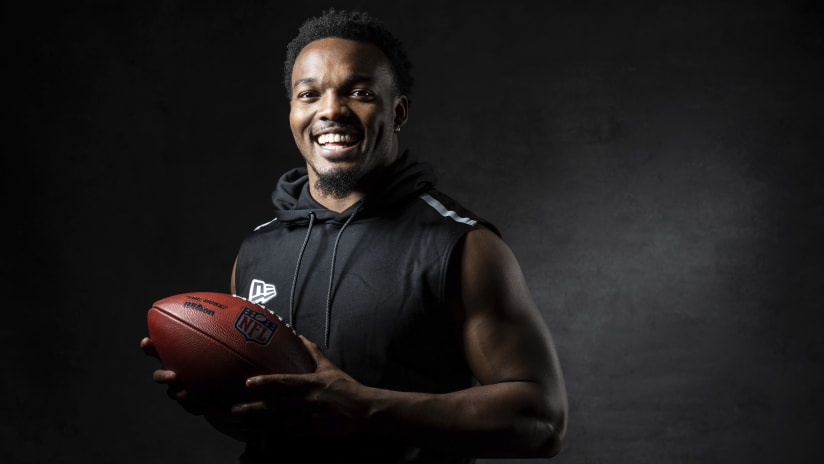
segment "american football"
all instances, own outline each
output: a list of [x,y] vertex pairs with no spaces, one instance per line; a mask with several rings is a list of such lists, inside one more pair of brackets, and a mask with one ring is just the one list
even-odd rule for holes
[[235,295],[216,292],[190,292],[170,296],[154,302],[147,315],[148,332],[164,369],[175,371],[180,382],[194,399],[204,404],[217,406],[237,403],[247,399],[245,380],[251,376],[276,373],[303,373],[315,371],[314,360],[293,329],[276,314],[262,306]]

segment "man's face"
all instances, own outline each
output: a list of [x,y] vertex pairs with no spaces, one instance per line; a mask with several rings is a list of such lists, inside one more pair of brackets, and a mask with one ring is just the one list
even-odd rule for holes
[[309,43],[301,52],[295,61],[292,76],[292,89],[290,125],[296,143],[307,163],[310,185],[322,194],[341,198],[359,187],[358,182],[374,170],[388,165],[397,158],[398,148],[393,130],[396,125],[404,122],[408,105],[406,97],[395,97],[391,66],[383,53],[372,44],[337,38],[326,38]]

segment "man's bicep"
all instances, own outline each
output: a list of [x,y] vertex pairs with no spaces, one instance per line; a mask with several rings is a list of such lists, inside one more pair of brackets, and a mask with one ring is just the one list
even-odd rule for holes
[[464,318],[463,329],[463,338],[468,361],[479,381],[484,384],[507,381],[532,381],[544,384],[551,381],[557,361],[549,332],[528,288],[519,263],[509,247],[496,235],[487,229],[475,229],[466,236],[463,246],[460,270],[460,301]]

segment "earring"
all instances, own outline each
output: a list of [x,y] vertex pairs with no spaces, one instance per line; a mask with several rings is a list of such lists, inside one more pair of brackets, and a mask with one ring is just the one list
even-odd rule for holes
[[396,133],[399,133],[401,130],[401,128],[399,124],[397,124],[394,129],[395,134]]

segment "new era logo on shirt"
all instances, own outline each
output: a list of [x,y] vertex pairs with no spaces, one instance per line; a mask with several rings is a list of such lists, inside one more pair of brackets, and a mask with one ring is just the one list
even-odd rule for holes
[[277,294],[276,288],[274,284],[270,284],[258,279],[254,279],[251,283],[249,291],[249,301],[259,304],[263,304],[274,298]]

